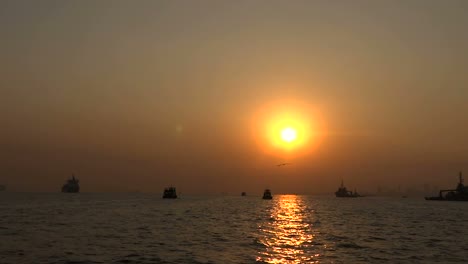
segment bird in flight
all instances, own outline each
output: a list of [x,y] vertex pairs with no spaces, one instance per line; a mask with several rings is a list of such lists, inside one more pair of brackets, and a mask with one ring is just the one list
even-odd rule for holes
[[275,165],[279,167],[283,166],[291,164],[292,163],[282,163],[280,164]]

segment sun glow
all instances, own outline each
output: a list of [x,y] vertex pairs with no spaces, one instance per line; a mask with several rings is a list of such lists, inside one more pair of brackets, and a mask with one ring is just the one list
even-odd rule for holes
[[268,140],[275,149],[281,149],[289,151],[296,150],[301,147],[306,145],[310,138],[311,130],[309,124],[297,115],[287,113],[273,116],[266,126],[266,131]]
[[260,108],[258,113],[253,116],[253,136],[261,148],[267,153],[274,155],[282,155],[286,154],[295,156],[305,154],[315,150],[317,145],[321,140],[322,121],[319,113],[308,104],[297,101],[283,101],[285,99],[273,102]]
[[287,127],[282,130],[281,131],[281,138],[286,142],[290,142],[294,141],[297,137],[297,133],[296,130],[290,127]]

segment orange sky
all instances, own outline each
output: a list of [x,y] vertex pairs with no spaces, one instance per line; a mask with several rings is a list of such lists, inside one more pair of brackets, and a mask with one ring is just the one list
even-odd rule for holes
[[[449,187],[456,183],[458,170],[468,170],[468,87],[468,34],[466,30],[468,5],[467,1],[296,1],[63,1],[3,1],[0,5],[0,111],[0,181],[16,191],[57,191],[72,171],[81,179],[83,191],[161,191],[164,186],[174,184],[184,193],[260,193],[267,186],[277,193],[325,193],[335,191],[342,177],[350,188],[375,191],[378,185],[409,186],[428,184]],[[287,150],[275,147],[269,134],[277,122],[292,122],[303,133],[297,148]],[[274,165],[283,162],[292,164],[280,168]]]

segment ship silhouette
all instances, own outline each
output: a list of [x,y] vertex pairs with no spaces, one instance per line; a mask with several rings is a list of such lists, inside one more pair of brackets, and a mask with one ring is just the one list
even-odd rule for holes
[[464,186],[463,181],[462,173],[460,170],[459,175],[459,182],[457,185],[456,189],[450,190],[440,190],[439,192],[439,196],[429,197],[425,197],[426,200],[430,200],[449,201],[468,201],[468,187]]
[[171,186],[172,187],[169,187],[165,188],[163,192],[163,197],[161,198],[168,199],[176,199],[177,197],[176,188]]
[[62,187],[62,192],[67,193],[78,193],[80,189],[79,182],[79,180],[75,178],[74,174],[72,174],[72,178],[68,180],[67,181]]
[[272,200],[271,199],[273,198],[270,190],[268,189],[267,188],[264,192],[262,199]]
[[339,188],[335,193],[336,197],[344,197],[351,198],[362,197],[362,196],[358,194],[356,190],[354,192],[350,191],[349,192],[345,186],[344,188],[344,184],[342,179],[341,184],[341,186]]

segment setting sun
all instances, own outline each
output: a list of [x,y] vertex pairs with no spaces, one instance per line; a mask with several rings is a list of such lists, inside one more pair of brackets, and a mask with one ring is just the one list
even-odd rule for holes
[[294,141],[297,137],[297,133],[296,130],[290,127],[287,127],[282,130],[281,131],[281,136],[282,140],[286,142],[290,142]]
[[319,111],[311,106],[298,100],[286,99],[280,100],[276,100],[259,107],[259,111],[253,115],[252,124],[252,135],[259,144],[259,145],[264,152],[273,155],[279,155],[283,157],[286,155],[290,158],[295,155],[295,157],[315,151],[322,138],[323,122]]
[[280,98],[258,106],[258,110],[252,114],[251,125],[251,133],[252,139],[257,143],[260,150],[266,154],[284,159],[290,159],[310,154],[318,149],[318,146],[322,143],[325,126],[324,120],[320,110],[317,106],[305,103],[300,100]]

